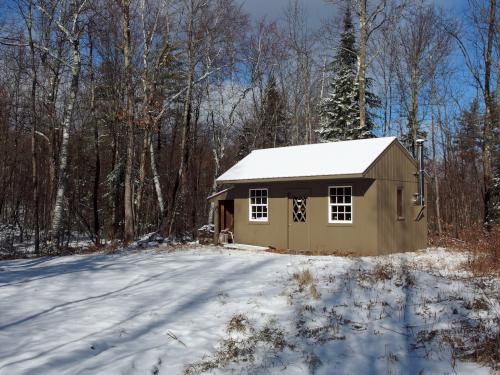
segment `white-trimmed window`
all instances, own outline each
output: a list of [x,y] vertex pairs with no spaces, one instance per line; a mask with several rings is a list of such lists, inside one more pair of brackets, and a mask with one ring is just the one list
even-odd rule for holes
[[352,223],[352,186],[330,186],[329,189],[329,215],[328,217],[329,223]]
[[260,188],[258,189],[250,189],[249,194],[249,220],[253,221],[268,222],[268,188]]

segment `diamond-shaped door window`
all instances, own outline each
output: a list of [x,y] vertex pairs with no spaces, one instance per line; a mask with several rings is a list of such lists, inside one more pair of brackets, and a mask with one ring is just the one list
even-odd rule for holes
[[307,198],[305,197],[294,197],[293,200],[293,221],[296,222],[306,222],[306,214],[307,208],[306,210]]

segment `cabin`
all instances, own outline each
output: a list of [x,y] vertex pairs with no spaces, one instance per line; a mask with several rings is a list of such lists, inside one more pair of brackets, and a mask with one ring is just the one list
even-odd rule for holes
[[419,152],[417,160],[395,137],[376,138],[255,150],[217,178],[218,184],[223,185],[223,189],[207,198],[216,205],[215,226],[216,239],[221,231],[232,234],[229,239],[237,243],[269,247],[286,250],[326,254],[348,253],[356,255],[377,255],[421,249],[427,246],[427,219],[425,202],[426,188],[423,166],[423,141],[417,142]]

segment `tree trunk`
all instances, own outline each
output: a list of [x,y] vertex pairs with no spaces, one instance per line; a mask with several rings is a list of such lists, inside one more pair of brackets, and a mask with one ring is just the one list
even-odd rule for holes
[[154,183],[157,199],[159,210],[159,227],[161,227],[165,214],[165,206],[161,186],[160,180],[156,165],[155,145],[153,143],[151,138],[149,143],[150,161],[150,165]]
[[31,142],[32,164],[32,173],[33,203],[34,207],[33,212],[34,240],[35,254],[39,254],[40,233],[39,222],[39,200],[38,177],[37,136],[36,134],[37,130],[36,99],[37,71],[35,64],[35,50],[32,31],[33,25],[33,1],[29,0],[29,10],[27,22],[28,24],[28,30],[31,64],[31,72],[32,76],[31,87],[31,111],[32,121]]
[[[410,129],[409,134],[409,140],[410,146],[412,150],[413,155],[416,156],[416,150],[415,146],[418,135],[418,124],[417,120],[418,108],[418,79],[415,65],[414,67],[413,65],[411,75],[411,86],[410,101],[409,124]],[[416,60],[413,64],[417,64]]]
[[90,87],[91,93],[90,104],[91,120],[94,126],[94,141],[95,163],[93,187],[93,228],[95,239],[95,243],[98,248],[101,244],[100,237],[99,205],[100,168],[101,170],[100,162],[99,133],[98,122],[95,115],[95,82],[93,60],[93,49],[92,36],[89,34],[89,49],[90,71]]
[[366,60],[367,38],[367,0],[359,0],[359,18],[360,30],[359,53],[359,65],[358,74],[359,94],[360,128],[365,128],[366,124]]
[[133,98],[132,75],[131,37],[130,28],[130,0],[122,0],[122,7],[123,17],[122,21],[123,35],[123,44],[124,64],[126,87],[126,110],[127,132],[127,146],[126,157],[125,180],[124,203],[124,240],[127,242],[133,240],[135,235],[134,212],[133,160],[134,156],[134,127],[133,108],[134,102]]
[[59,245],[60,234],[63,228],[63,215],[64,203],[68,177],[68,158],[69,150],[70,126],[72,118],[74,106],[79,88],[79,79],[81,67],[81,59],[79,47],[79,40],[73,39],[71,42],[73,62],[72,61],[71,78],[70,93],[67,105],[65,109],[65,114],[63,122],[61,125],[62,139],[60,148],[59,161],[58,177],[56,197],[54,205],[51,229],[49,238],[52,243],[55,239]]
[[[219,154],[217,150],[217,146],[215,146],[213,150],[214,160],[214,173],[212,187],[212,194],[216,193],[217,189],[217,184],[216,180],[220,172],[220,163]],[[211,200],[209,208],[208,221],[209,224],[214,224],[215,202]]]
[[120,223],[122,210],[120,209],[121,205],[121,190],[120,186],[122,181],[122,174],[121,167],[122,169],[121,163],[119,159],[120,152],[119,151],[118,137],[114,128],[113,132],[111,144],[111,150],[112,156],[111,169],[112,173],[117,173],[117,180],[114,186],[112,191],[111,206],[112,214],[111,212],[112,220],[112,238],[115,239],[119,236],[121,227]]
[[170,219],[167,232],[168,236],[172,236],[179,204],[179,192],[183,193],[185,182],[184,182],[190,148],[189,141],[191,120],[192,100],[192,96],[194,69],[194,61],[193,52],[194,54],[193,35],[194,11],[191,5],[188,23],[188,31],[187,29],[188,41],[187,51],[188,59],[187,86],[182,117],[181,153],[181,158],[173,189],[171,201],[172,208],[170,214]]
[[144,130],[144,135],[143,142],[140,159],[139,168],[139,173],[137,193],[136,200],[136,207],[135,212],[137,216],[136,221],[139,224],[139,217],[141,209],[145,185],[146,170],[146,166],[147,154],[149,150],[149,143],[151,139],[149,128],[149,123]]
[[484,88],[485,116],[483,135],[482,160],[483,160],[484,200],[484,223],[487,228],[490,229],[491,210],[492,174],[492,134],[494,118],[494,100],[491,94],[491,86],[492,49],[493,39],[495,34],[496,12],[496,0],[490,0],[490,6],[488,22],[487,47],[485,54]]
[[[439,184],[437,172],[436,148],[435,129],[435,123],[434,109],[431,110],[431,136],[432,148],[433,170],[433,177],[435,189],[435,199],[436,221],[439,236],[443,235],[442,234],[441,218],[440,209],[440,201]],[[433,103],[437,104],[437,100]]]

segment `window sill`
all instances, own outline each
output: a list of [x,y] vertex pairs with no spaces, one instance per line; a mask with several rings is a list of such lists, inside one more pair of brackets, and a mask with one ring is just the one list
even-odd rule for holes
[[332,227],[350,227],[354,226],[353,222],[344,222],[346,223],[338,222],[329,222],[328,221],[327,226]]
[[405,217],[397,217],[397,219],[395,220],[400,221],[405,221]]
[[270,225],[269,220],[265,221],[254,221],[250,220],[249,219],[248,224],[253,225]]

